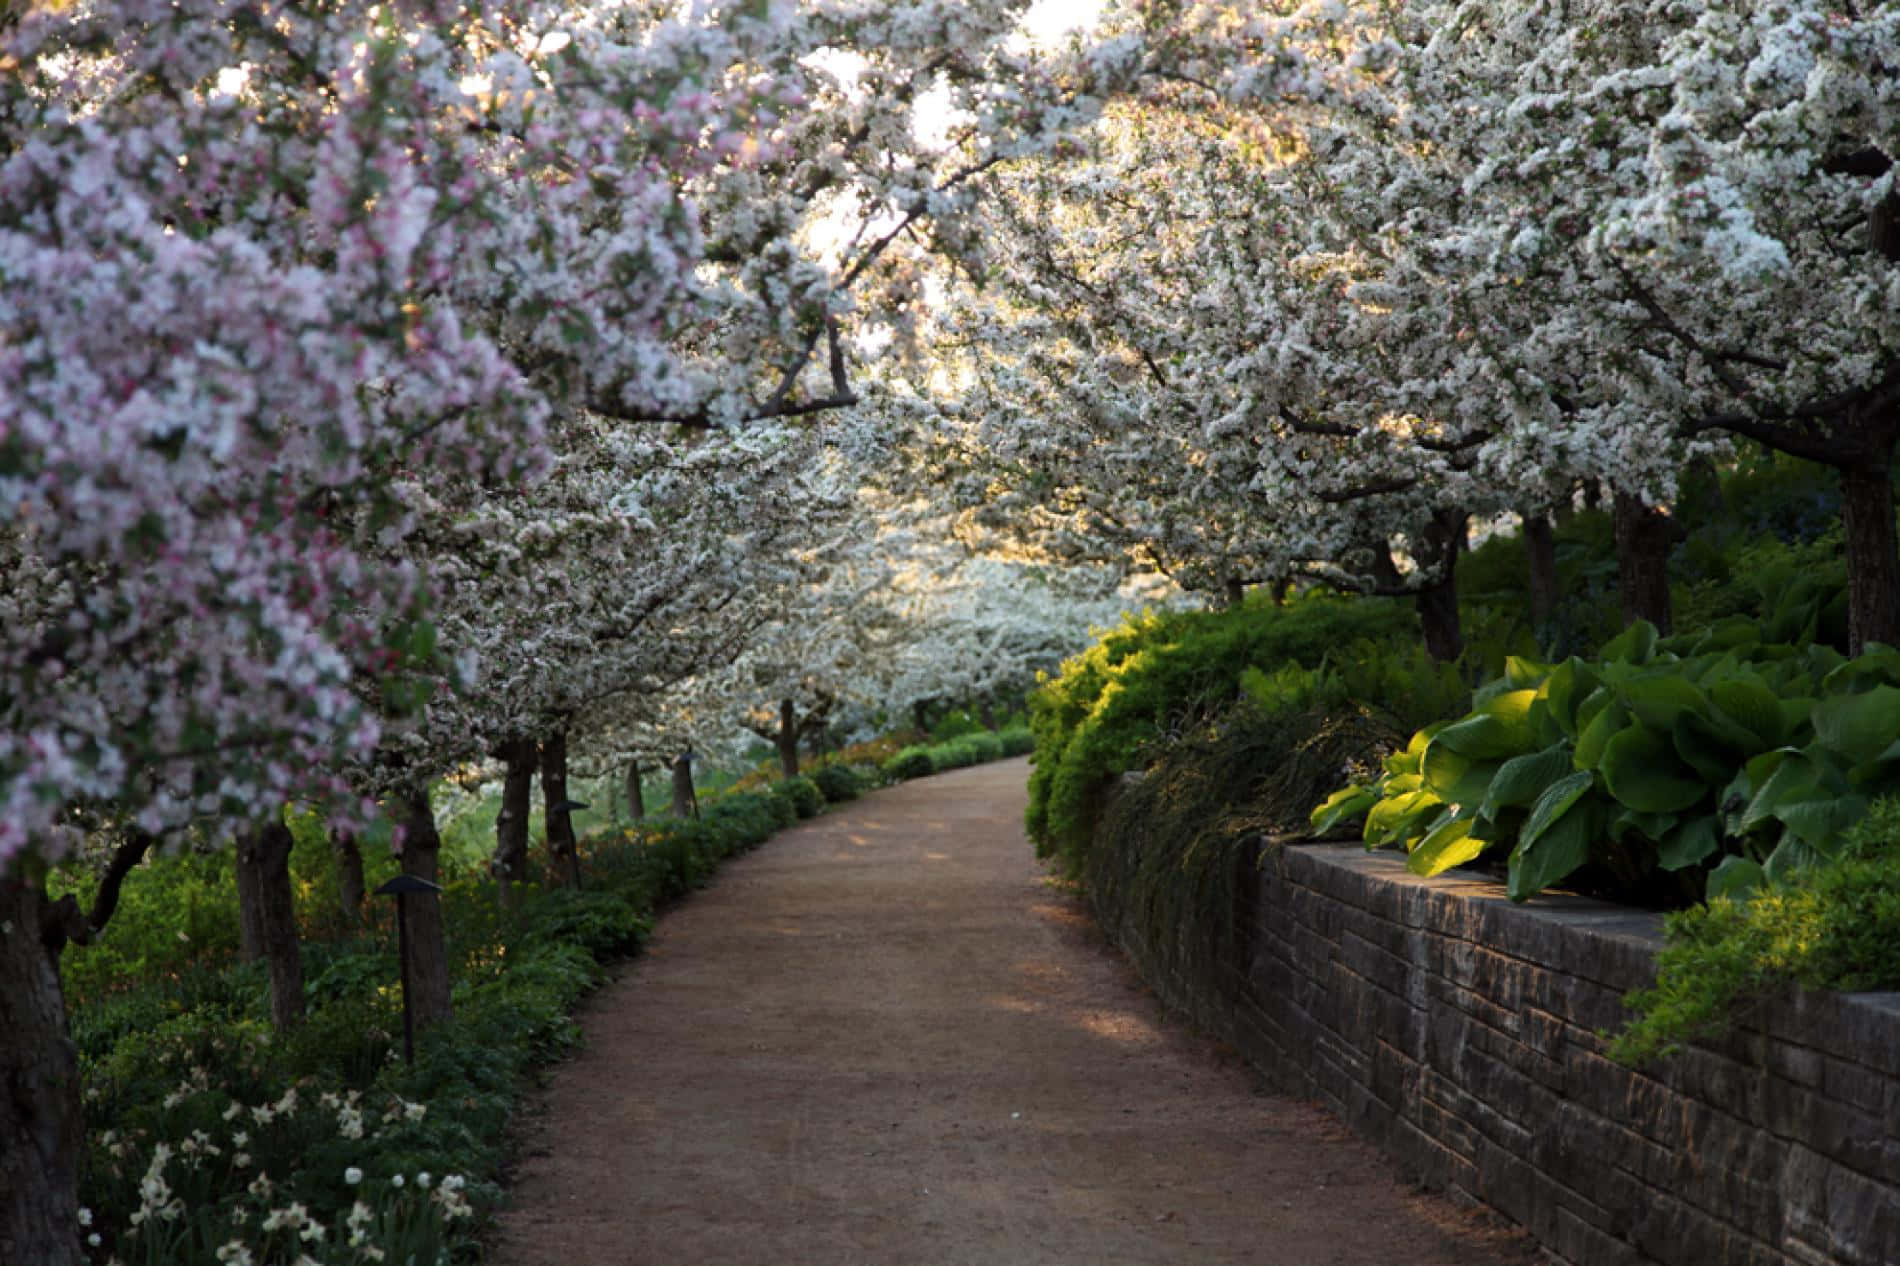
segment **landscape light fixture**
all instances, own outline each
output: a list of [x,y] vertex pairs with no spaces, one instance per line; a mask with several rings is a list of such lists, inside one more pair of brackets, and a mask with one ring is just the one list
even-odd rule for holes
[[413,895],[442,893],[442,886],[420,877],[405,873],[399,874],[376,889],[374,895],[390,895],[396,897],[399,961],[404,1023],[404,1047],[406,1063],[414,1064],[414,1025],[411,1001],[411,969],[407,930],[407,899]]

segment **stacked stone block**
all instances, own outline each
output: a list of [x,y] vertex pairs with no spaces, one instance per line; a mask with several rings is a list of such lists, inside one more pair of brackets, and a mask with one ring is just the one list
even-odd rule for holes
[[1639,1072],[1605,1058],[1606,1033],[1624,1022],[1623,994],[1653,982],[1661,917],[1558,894],[1514,906],[1495,881],[1459,871],[1425,880],[1406,872],[1402,856],[1343,846],[1290,846],[1245,874],[1244,932],[1234,959],[1186,975],[1145,941],[1129,912],[1097,908],[1103,922],[1169,1002],[1230,1042],[1286,1090],[1319,1099],[1430,1186],[1494,1209],[1531,1230],[1555,1261],[1575,1266],[1893,1266],[1900,1261],[1900,994],[1837,995],[1794,991],[1751,1009],[1729,1039],[1687,1049]]

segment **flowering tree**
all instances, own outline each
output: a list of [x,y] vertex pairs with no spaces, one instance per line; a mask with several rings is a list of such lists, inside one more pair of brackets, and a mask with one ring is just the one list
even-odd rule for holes
[[410,516],[397,489],[406,471],[501,484],[542,466],[546,418],[587,384],[611,376],[620,400],[656,409],[678,398],[666,344],[692,293],[701,240],[681,187],[747,133],[761,85],[725,80],[738,43],[719,23],[658,24],[642,44],[577,29],[561,45],[534,6],[323,4],[263,16],[246,5],[163,3],[34,10],[3,34],[0,88],[0,544],[13,577],[0,656],[0,902],[6,1078],[44,1091],[0,1110],[0,1256],[54,1264],[77,1259],[71,1178],[78,1154],[76,1088],[51,959],[70,925],[47,922],[36,875],[95,814],[120,818],[142,839],[201,817],[255,818],[292,797],[341,798],[344,758],[373,748],[381,725],[354,686],[389,681],[386,711],[407,710],[405,671],[433,661],[425,576],[383,547]]
[[[1380,592],[1418,592],[1434,652],[1456,654],[1455,605],[1440,599],[1467,514],[1496,502],[1465,476],[1479,439],[1418,391],[1430,340],[1396,328],[1396,307],[1381,290],[1383,262],[1343,194],[1315,205],[1337,176],[1315,124],[1296,116],[1268,125],[1192,86],[1165,85],[1105,113],[1087,148],[1028,168],[987,205],[1003,230],[984,293],[947,321],[946,343],[978,348],[946,414],[951,457],[993,516],[1029,502],[1032,529],[1053,522],[1085,537],[1119,544],[1194,587],[1217,591],[1308,574]],[[1395,545],[1413,568],[1408,576],[1392,558]]]

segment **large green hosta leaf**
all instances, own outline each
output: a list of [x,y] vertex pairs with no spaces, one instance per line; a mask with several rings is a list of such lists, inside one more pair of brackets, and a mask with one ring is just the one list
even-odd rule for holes
[[1604,661],[1620,661],[1640,665],[1649,663],[1654,656],[1658,640],[1658,632],[1654,625],[1645,620],[1638,620],[1629,625],[1623,632],[1605,644],[1601,649],[1599,658]]
[[1675,871],[1701,863],[1718,851],[1721,843],[1720,821],[1714,814],[1702,814],[1681,823],[1660,842],[1657,854],[1658,865],[1664,870]]
[[1574,763],[1578,769],[1593,770],[1600,766],[1604,750],[1609,740],[1630,724],[1629,712],[1609,687],[1603,687],[1580,707],[1579,717],[1583,724],[1574,755]]
[[1900,741],[1900,689],[1882,683],[1865,692],[1823,699],[1813,707],[1812,718],[1816,741],[1843,756],[1850,765],[1859,765],[1875,761]]
[[1534,689],[1508,691],[1490,699],[1470,715],[1443,728],[1431,740],[1432,747],[1442,746],[1474,760],[1506,759],[1533,748],[1536,733],[1530,712],[1538,694]]
[[1709,700],[1703,691],[1684,677],[1668,674],[1653,674],[1624,683],[1619,692],[1631,714],[1645,726],[1660,733],[1670,733],[1679,717],[1685,713],[1705,713],[1709,707]]
[[1493,779],[1503,762],[1495,759],[1486,760],[1470,757],[1435,739],[1425,751],[1422,774],[1426,788],[1447,803],[1459,805],[1469,804],[1474,806],[1482,801]]
[[1610,795],[1623,805],[1640,813],[1673,813],[1688,809],[1712,793],[1709,783],[1679,761],[1670,740],[1640,724],[1626,726],[1606,742],[1599,768]]
[[1480,815],[1492,815],[1501,807],[1519,807],[1531,805],[1549,785],[1561,779],[1572,770],[1572,755],[1569,743],[1558,742],[1540,751],[1515,757],[1503,763],[1489,784]]
[[1710,699],[1724,716],[1748,730],[1757,739],[1757,751],[1782,745],[1788,738],[1779,697],[1764,681],[1757,677],[1737,676],[1732,678],[1711,683],[1708,688]]
[[1712,786],[1727,782],[1748,759],[1762,750],[1762,745],[1752,731],[1718,713],[1704,714],[1685,712],[1678,716],[1670,733],[1673,748],[1679,758]]
[[1575,740],[1580,730],[1579,707],[1601,686],[1601,678],[1590,665],[1573,656],[1552,669],[1541,688],[1549,715],[1565,737]]
[[1535,803],[1519,835],[1519,841],[1511,856],[1507,891],[1512,900],[1523,900],[1573,872],[1588,860],[1589,850],[1603,826],[1602,804],[1591,794],[1595,780],[1589,771],[1576,771],[1549,785]]
[[1712,902],[1720,898],[1745,899],[1761,887],[1766,877],[1762,866],[1751,859],[1737,855],[1729,855],[1711,872],[1706,885],[1706,899]]
[[1831,695],[1853,693],[1868,684],[1900,685],[1900,651],[1883,643],[1869,643],[1860,656],[1841,664],[1826,675],[1821,684],[1824,692]]

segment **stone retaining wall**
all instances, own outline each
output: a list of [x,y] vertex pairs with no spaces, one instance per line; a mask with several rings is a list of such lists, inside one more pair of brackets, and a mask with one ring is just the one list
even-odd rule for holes
[[1900,994],[1794,994],[1764,1006],[1721,1045],[1690,1048],[1642,1074],[1606,1060],[1601,1033],[1623,1019],[1622,993],[1652,981],[1661,918],[1571,896],[1511,905],[1498,884],[1457,872],[1427,880],[1409,874],[1401,856],[1345,846],[1296,846],[1242,877],[1242,943],[1229,960],[1190,976],[1156,956],[1126,912],[1098,908],[1100,919],[1166,1000],[1233,1044],[1286,1090],[1322,1100],[1426,1184],[1489,1206],[1530,1229],[1556,1261],[1582,1266],[1660,1263],[1670,1266],[1893,1266],[1900,1261]]

